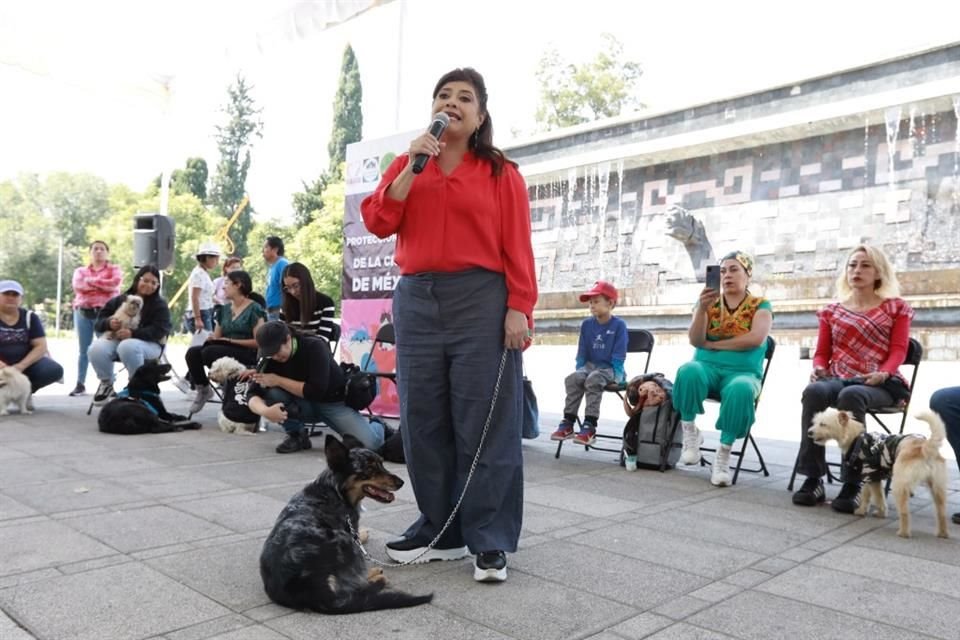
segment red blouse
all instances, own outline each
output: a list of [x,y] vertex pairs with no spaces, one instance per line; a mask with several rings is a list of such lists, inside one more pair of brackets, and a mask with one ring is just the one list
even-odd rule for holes
[[905,361],[909,340],[910,323],[914,315],[913,309],[901,298],[890,298],[884,300],[879,306],[864,312],[851,311],[839,303],[833,303],[818,312],[819,332],[816,352],[814,358],[814,367],[827,369],[830,376],[844,378],[863,376],[876,371],[884,371],[901,379],[908,386],[906,379],[900,374],[898,368]]
[[456,272],[479,267],[505,275],[508,294],[507,306],[531,317],[538,293],[532,249],[529,204],[525,182],[513,165],[505,163],[500,177],[492,176],[490,164],[468,152],[450,175],[444,175],[436,162],[428,162],[423,172],[416,177],[405,201],[388,198],[385,192],[410,160],[408,154],[399,155],[385,173],[376,191],[361,202],[361,213],[367,229],[381,239],[397,233],[396,261],[402,275],[429,272]]

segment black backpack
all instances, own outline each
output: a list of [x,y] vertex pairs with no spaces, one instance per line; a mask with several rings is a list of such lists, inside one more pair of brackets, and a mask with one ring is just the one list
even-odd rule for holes
[[680,418],[679,413],[674,410],[672,402],[672,382],[659,373],[649,373],[631,380],[631,387],[635,381],[644,382],[653,381],[663,389],[666,396],[663,402],[656,406],[646,406],[627,421],[623,433],[624,455],[637,455],[637,467],[656,469],[663,471],[676,465],[682,449],[682,431],[679,427]]
[[376,398],[378,391],[377,377],[371,373],[362,371],[358,366],[352,363],[341,362],[340,366],[343,372],[345,382],[344,393],[344,403],[349,407],[359,411],[366,409]]

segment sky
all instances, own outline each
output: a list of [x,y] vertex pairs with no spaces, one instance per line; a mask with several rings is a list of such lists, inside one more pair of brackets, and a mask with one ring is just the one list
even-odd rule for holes
[[326,168],[333,100],[344,47],[349,43],[357,54],[363,88],[364,138],[378,138],[429,125],[431,90],[438,77],[455,66],[474,66],[486,77],[497,145],[509,146],[512,131],[532,132],[538,92],[536,69],[544,50],[553,45],[567,61],[581,62],[593,57],[603,32],[615,35],[625,46],[625,56],[644,67],[637,91],[650,110],[672,109],[780,85],[960,40],[960,2],[935,0],[913,5],[884,0],[782,2],[679,0],[663,4],[638,0],[541,0],[453,3],[436,0],[384,0],[343,24],[325,27],[330,15],[365,7],[372,0],[86,0],[0,0],[0,181],[24,172],[85,171],[141,190],[165,166],[180,167],[188,156],[203,156],[213,170],[218,157],[213,136],[230,81],[241,71],[253,86],[253,96],[263,110],[264,136],[256,141],[247,187],[259,215],[288,219],[291,194]]

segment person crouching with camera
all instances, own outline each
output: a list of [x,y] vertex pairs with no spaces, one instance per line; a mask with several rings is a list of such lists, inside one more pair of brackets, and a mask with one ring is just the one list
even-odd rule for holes
[[248,407],[258,415],[272,422],[281,424],[288,437],[276,448],[277,453],[289,453],[312,448],[306,423],[322,422],[342,436],[349,434],[361,442],[364,447],[376,451],[384,444],[384,425],[377,420],[367,418],[344,403],[345,379],[341,368],[333,359],[328,344],[320,338],[294,335],[283,321],[271,321],[262,325],[255,335],[262,360],[256,371],[251,374],[254,383]]

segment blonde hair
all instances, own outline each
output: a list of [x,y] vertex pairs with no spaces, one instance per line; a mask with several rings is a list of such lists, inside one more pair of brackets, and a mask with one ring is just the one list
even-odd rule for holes
[[843,301],[852,295],[852,290],[847,280],[847,266],[851,258],[855,253],[864,252],[872,263],[877,272],[877,279],[874,284],[874,290],[877,295],[885,299],[900,297],[900,286],[893,268],[885,254],[880,248],[864,244],[860,244],[848,253],[840,270],[836,283],[837,297]]

